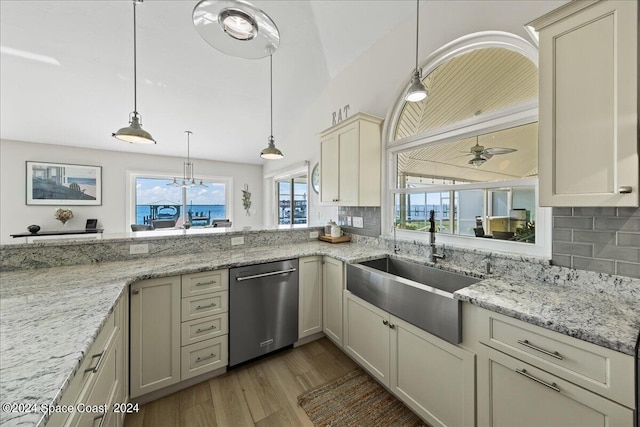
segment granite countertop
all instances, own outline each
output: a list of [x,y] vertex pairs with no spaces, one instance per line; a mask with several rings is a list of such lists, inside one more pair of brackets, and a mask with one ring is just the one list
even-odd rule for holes
[[[20,270],[0,273],[0,394],[3,403],[56,404],[65,390],[117,301],[129,284],[139,280],[218,269],[313,255],[327,255],[346,262],[357,262],[384,256],[386,251],[368,246],[345,243],[336,245],[314,242],[168,257],[149,258],[135,261],[124,261],[39,269]],[[47,418],[41,413],[8,413],[1,411],[0,425],[43,425]]]
[[[376,247],[352,243],[334,244],[313,242],[154,258],[61,267],[0,272],[0,394],[2,402],[56,404],[117,301],[129,284],[139,280],[218,269],[313,255],[326,255],[348,263],[359,262],[387,255],[387,251]],[[490,276],[471,286],[453,293],[455,298],[540,326],[630,355],[636,354],[634,347],[640,327],[640,280],[607,279],[615,283],[599,283],[594,275],[572,273],[561,281],[554,266],[543,277],[523,274],[519,280]],[[40,413],[20,414],[2,412],[0,416],[0,425],[44,425],[45,417]],[[440,261],[435,267],[456,270],[469,275],[479,275]],[[519,263],[521,271],[527,270],[527,263]],[[414,260],[427,263],[422,257]]]
[[545,281],[526,281],[503,278],[487,278],[482,281],[454,293],[455,298],[514,318],[635,357],[635,345],[640,329],[640,285],[622,290],[606,290],[583,286],[576,282],[569,284],[550,283]]

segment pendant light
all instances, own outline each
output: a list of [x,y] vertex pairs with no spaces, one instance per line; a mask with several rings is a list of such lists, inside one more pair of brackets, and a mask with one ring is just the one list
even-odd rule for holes
[[180,183],[178,182],[178,178],[174,177],[172,182],[166,185],[171,185],[171,186],[188,188],[198,186],[203,187],[207,187],[207,185],[203,184],[203,180],[201,178],[199,184],[196,184],[196,180],[194,177],[194,169],[193,164],[190,160],[190,137],[193,133],[187,130],[185,133],[187,136],[187,161],[183,163],[183,176]]
[[409,102],[418,102],[424,100],[428,96],[428,92],[422,81],[422,70],[418,66],[418,51],[419,29],[419,0],[417,0],[416,33],[416,45],[415,68],[410,85],[405,95],[405,100]]
[[129,125],[120,129],[111,135],[120,140],[131,143],[146,144],[156,144],[156,142],[150,134],[142,128],[141,118],[137,110],[137,69],[136,65],[137,59],[137,55],[136,20],[136,7],[138,3],[142,3],[143,0],[133,0],[133,15],[134,25],[133,24],[134,45],[134,109],[132,113],[130,113]]
[[268,139],[268,147],[263,150],[260,155],[262,158],[270,160],[275,159],[281,159],[284,157],[281,151],[275,147],[275,144],[273,134],[273,81],[272,74],[273,76],[272,65],[272,56],[273,52],[271,49],[269,54],[270,60],[270,135]]

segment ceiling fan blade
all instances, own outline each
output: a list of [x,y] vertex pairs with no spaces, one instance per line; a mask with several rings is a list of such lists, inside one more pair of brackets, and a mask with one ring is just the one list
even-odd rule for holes
[[492,148],[487,148],[483,151],[487,154],[493,155],[497,155],[508,154],[517,151],[516,149],[503,147],[490,147]]
[[492,158],[493,156],[494,155],[490,153],[485,151],[486,152],[481,153],[480,157],[481,157],[487,160]]

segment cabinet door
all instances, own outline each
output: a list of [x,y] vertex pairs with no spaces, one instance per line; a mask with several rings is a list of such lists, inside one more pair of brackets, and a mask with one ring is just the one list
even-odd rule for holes
[[343,262],[331,258],[325,257],[323,263],[323,331],[337,346],[342,347],[343,325],[343,293],[344,285]]
[[356,121],[338,131],[339,158],[339,162],[338,185],[339,189],[338,206],[359,206],[359,164],[360,160],[359,155],[359,122]]
[[338,184],[339,170],[339,153],[338,138],[336,134],[330,134],[321,143],[321,166],[320,179],[321,183],[320,188],[320,201],[324,203],[334,203],[338,201],[339,197],[339,188]]
[[578,427],[633,426],[633,411],[557,377],[495,350],[480,346],[478,354],[478,426],[561,427],[574,426]]
[[321,332],[323,328],[322,321],[322,256],[313,256],[299,259],[299,284],[298,339]]
[[147,280],[131,284],[130,308],[130,379],[131,397],[136,397],[165,387],[180,381],[180,288],[181,279],[179,276]]
[[540,115],[539,160],[540,204],[544,206],[638,206],[639,165],[637,135],[638,116],[637,103],[638,1],[601,1],[540,30]]
[[390,353],[391,359],[390,382],[389,387],[402,401],[434,427],[439,426],[475,426],[475,354],[440,339],[392,315],[390,320],[392,327]]
[[389,315],[383,310],[353,295],[348,291],[344,291],[344,298],[345,309],[344,316],[344,348],[346,352],[372,375],[385,385],[389,386],[389,368],[390,364],[389,355],[390,344],[389,339],[390,332]]

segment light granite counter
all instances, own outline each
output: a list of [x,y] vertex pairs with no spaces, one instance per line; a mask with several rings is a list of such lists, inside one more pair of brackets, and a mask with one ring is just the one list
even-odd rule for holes
[[[332,244],[314,241],[305,243],[144,259],[135,261],[122,261],[37,269],[20,270],[0,273],[0,397],[3,403],[56,404],[65,390],[121,294],[126,291],[129,284],[138,280],[218,269],[313,255],[327,255],[346,262],[357,262],[382,256],[386,253],[378,248],[353,244]],[[43,425],[47,418],[43,413],[7,413],[3,411],[0,415],[0,425],[7,426],[26,425]]]
[[[382,257],[389,252],[384,245],[350,243],[335,245],[314,241],[306,243],[281,244],[268,247],[253,245],[248,249],[221,249],[191,254],[57,267],[0,272],[0,395],[2,402],[50,404],[58,401],[118,299],[131,283],[139,280],[218,269],[313,255],[325,255],[351,263]],[[478,283],[455,293],[455,298],[630,355],[634,355],[634,347],[640,328],[640,280],[579,271],[550,266],[515,257],[502,259],[490,258],[497,274],[483,277],[486,255],[463,254],[459,255],[447,253],[447,262],[438,262],[435,266],[485,278]],[[0,413],[0,425],[42,425],[46,420],[42,413],[20,414]],[[419,254],[406,257],[427,264],[425,256]],[[460,269],[456,265],[465,265],[467,269]]]

